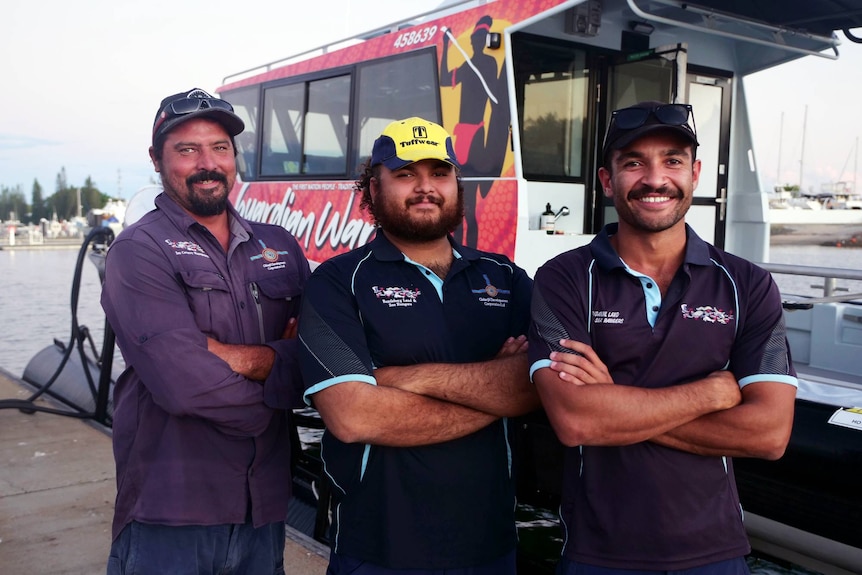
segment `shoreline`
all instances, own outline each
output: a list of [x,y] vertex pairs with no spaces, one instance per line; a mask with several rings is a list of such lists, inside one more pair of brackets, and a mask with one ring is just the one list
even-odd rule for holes
[[[816,245],[846,247],[862,247],[862,224],[771,224],[770,245]],[[856,237],[856,243],[852,242]]]
[[0,251],[14,251],[51,250],[65,250],[80,249],[85,238],[64,238],[62,239],[46,239],[41,243],[26,243],[22,241],[16,241],[15,245],[10,245],[7,240],[0,242]]

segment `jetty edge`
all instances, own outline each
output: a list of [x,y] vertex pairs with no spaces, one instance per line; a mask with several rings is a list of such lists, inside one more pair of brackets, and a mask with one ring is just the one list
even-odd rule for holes
[[[36,573],[44,575],[104,575],[111,541],[111,528],[116,490],[115,472],[110,429],[91,421],[41,412],[29,414],[14,408],[0,410],[0,563],[4,575],[22,575]],[[330,549],[288,526],[284,556],[287,572],[298,575],[322,575],[326,569]],[[0,366],[0,401],[7,399],[26,400],[33,392],[32,388]],[[35,404],[62,409],[60,404],[39,398]]]

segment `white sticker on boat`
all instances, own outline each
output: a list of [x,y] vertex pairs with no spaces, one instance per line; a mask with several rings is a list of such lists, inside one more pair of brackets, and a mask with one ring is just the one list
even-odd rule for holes
[[862,408],[858,407],[851,408],[843,408],[839,409],[830,417],[829,422],[831,424],[854,429],[862,431]]

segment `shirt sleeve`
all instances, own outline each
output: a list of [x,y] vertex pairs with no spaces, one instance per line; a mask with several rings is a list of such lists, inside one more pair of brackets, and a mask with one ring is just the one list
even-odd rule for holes
[[317,268],[308,280],[299,323],[299,360],[305,387],[304,400],[311,406],[313,394],[332,385],[347,381],[362,381],[376,385],[376,381],[373,375],[373,364],[354,295],[350,291],[348,282],[339,280],[336,267],[326,262]]
[[583,304],[582,293],[588,289],[585,285],[579,289],[577,280],[572,274],[574,266],[561,266],[558,259],[554,259],[542,266],[537,272],[533,287],[531,303],[531,321],[528,336],[528,355],[530,362],[530,378],[539,369],[550,366],[549,356],[552,351],[571,352],[559,344],[560,339],[570,339],[589,344],[591,340],[588,329],[587,310]]
[[747,294],[741,294],[740,302],[745,305],[745,312],[739,316],[743,319],[731,352],[730,368],[742,386],[759,381],[776,381],[798,386],[797,380],[786,336],[786,328],[779,289],[769,273],[753,265],[751,271],[750,289]]
[[[266,430],[275,412],[264,404],[263,386],[232,371],[228,364],[207,350],[207,338],[197,324],[181,280],[173,274],[163,254],[154,246],[128,238],[121,238],[112,244],[106,260],[106,275],[102,295],[102,304],[109,322],[116,335],[126,363],[137,375],[155,403],[171,415],[206,419],[225,433],[240,436],[257,436]],[[204,304],[202,299],[194,304]]]

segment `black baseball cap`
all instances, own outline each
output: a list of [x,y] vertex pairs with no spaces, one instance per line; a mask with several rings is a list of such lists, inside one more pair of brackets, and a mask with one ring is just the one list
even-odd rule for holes
[[603,144],[602,157],[605,164],[611,151],[623,148],[645,135],[658,130],[662,130],[679,134],[691,143],[693,147],[697,147],[698,143],[694,126],[694,119],[692,107],[688,104],[669,104],[657,101],[645,101],[626,108],[617,110],[612,113],[609,126]]
[[232,138],[244,130],[244,123],[240,117],[234,113],[232,105],[227,101],[214,97],[202,89],[194,88],[194,89],[163,98],[154,120],[152,138],[154,146],[156,141],[180,124],[194,118],[208,117],[219,122]]

